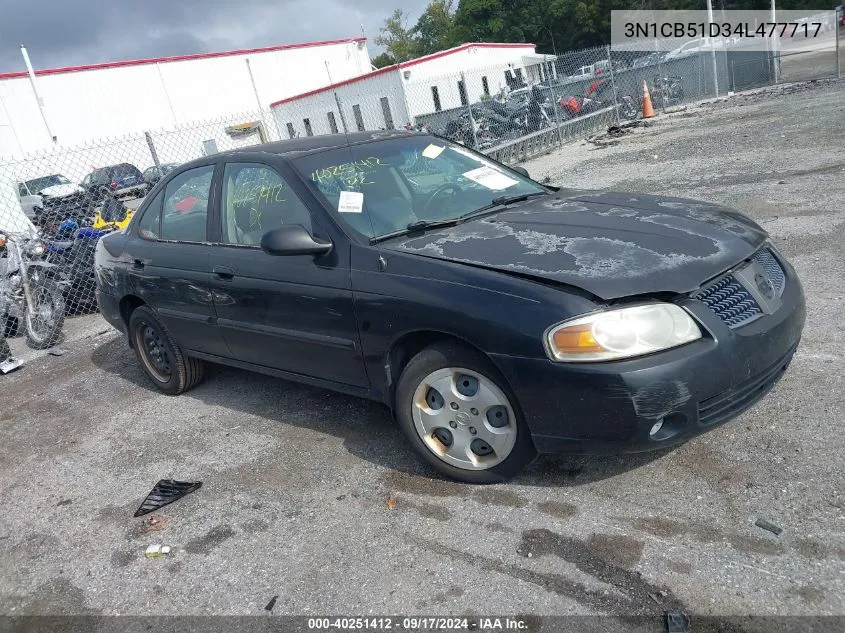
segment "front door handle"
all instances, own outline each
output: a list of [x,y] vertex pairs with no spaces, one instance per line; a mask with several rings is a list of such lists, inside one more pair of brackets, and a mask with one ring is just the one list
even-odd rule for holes
[[220,280],[230,281],[233,279],[235,274],[233,269],[223,266],[216,266],[213,268],[213,272]]

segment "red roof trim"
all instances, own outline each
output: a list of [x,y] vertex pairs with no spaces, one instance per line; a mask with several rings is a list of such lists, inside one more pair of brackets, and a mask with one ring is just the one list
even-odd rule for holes
[[410,67],[460,52],[473,48],[536,48],[536,44],[526,43],[468,43],[463,45],[397,64],[379,69],[366,74],[303,93],[271,103],[271,108],[347,85],[372,78],[381,74]]
[[[160,63],[198,60],[248,54],[253,54],[303,48],[361,42],[366,41],[365,37],[281,45],[266,47],[217,52],[195,54],[114,62],[77,66],[37,70],[35,72],[36,76],[59,74],[95,70],[126,67]],[[27,77],[28,73],[24,71],[18,72],[0,73],[0,80],[7,79]]]

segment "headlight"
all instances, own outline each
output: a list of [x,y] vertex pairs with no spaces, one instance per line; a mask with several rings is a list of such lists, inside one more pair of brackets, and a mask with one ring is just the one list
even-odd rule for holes
[[701,331],[690,315],[677,305],[666,303],[655,303],[632,307],[609,310],[570,320],[550,328],[546,333],[544,345],[551,360],[567,362],[603,361],[634,357],[678,346],[701,338]]

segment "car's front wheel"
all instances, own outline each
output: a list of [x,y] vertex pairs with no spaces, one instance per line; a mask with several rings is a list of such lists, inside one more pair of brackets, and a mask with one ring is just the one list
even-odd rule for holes
[[129,321],[129,331],[135,353],[145,372],[159,390],[169,395],[178,395],[192,388],[203,378],[204,366],[201,360],[185,356],[166,328],[159,321],[151,309],[146,306],[140,306],[131,313]]
[[401,374],[396,391],[396,416],[403,430],[417,452],[441,473],[451,478],[470,483],[492,483],[504,481],[516,474],[535,458],[536,452],[518,404],[506,383],[489,359],[475,351],[455,343],[439,343],[428,347],[412,358]]

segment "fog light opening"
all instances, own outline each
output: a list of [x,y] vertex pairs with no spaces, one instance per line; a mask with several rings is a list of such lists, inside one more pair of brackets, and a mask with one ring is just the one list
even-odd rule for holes
[[654,437],[661,429],[663,426],[663,420],[660,420],[652,426],[650,431],[649,434],[650,437]]

